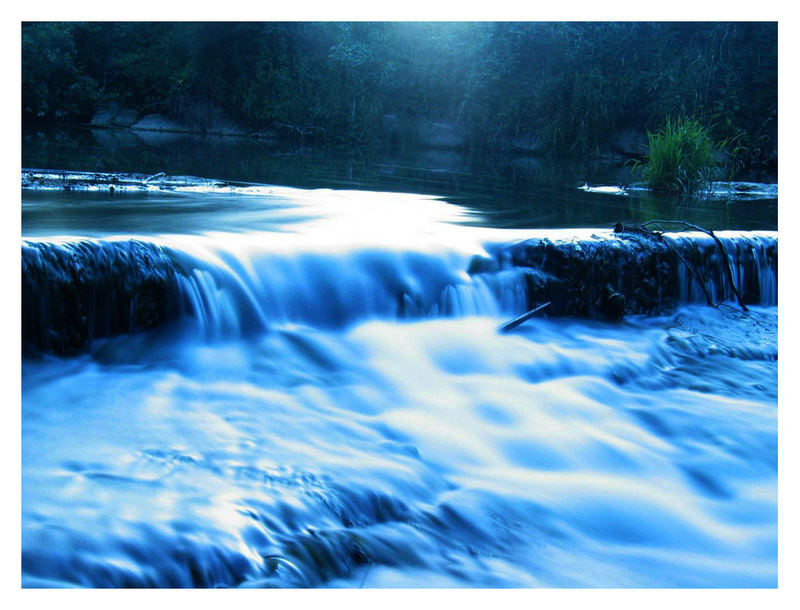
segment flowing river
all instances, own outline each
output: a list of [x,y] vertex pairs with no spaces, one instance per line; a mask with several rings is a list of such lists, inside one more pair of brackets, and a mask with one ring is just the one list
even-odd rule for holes
[[[486,226],[479,210],[431,196],[361,190],[303,189],[162,178],[130,189],[23,190],[22,585],[30,587],[771,587],[777,586],[777,231],[726,230],[712,237],[696,232],[666,234],[658,247],[610,228],[533,229]],[[511,332],[499,332],[500,325],[545,301],[552,304]],[[738,305],[722,267],[728,264],[748,310]],[[652,264],[653,273],[628,286],[629,270]],[[624,298],[625,317],[611,315],[616,298]],[[575,197],[614,197],[575,189]]]

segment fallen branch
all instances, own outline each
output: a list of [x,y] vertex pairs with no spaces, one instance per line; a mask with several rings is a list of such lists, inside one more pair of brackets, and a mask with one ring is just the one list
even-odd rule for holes
[[[706,282],[700,275],[700,274],[678,250],[672,247],[668,240],[664,239],[663,234],[644,227],[644,225],[625,226],[618,222],[613,231],[618,234],[624,234],[627,229],[629,238],[636,238],[635,243],[645,250],[652,252],[651,248],[646,247],[638,237],[644,237],[648,239],[655,238],[680,259],[690,274],[697,282],[703,291],[708,305],[716,307],[706,286]],[[648,221],[646,224],[660,221]]]
[[541,310],[550,305],[550,301],[542,304],[522,315],[500,326],[499,331],[502,332],[507,332],[515,328],[529,319]]
[[710,294],[706,286],[706,281],[701,277],[699,273],[680,252],[671,245],[668,240],[664,239],[662,235],[658,234],[660,241],[665,244],[668,249],[672,252],[682,261],[689,272],[694,278],[700,286],[703,291],[709,306],[719,306],[714,304]]
[[728,281],[735,295],[740,306],[745,311],[749,310],[745,305],[733,278],[733,274],[727,252],[722,242],[719,238],[713,231],[685,221],[679,220],[651,220],[639,225],[643,228],[650,224],[680,224],[684,226],[704,233],[712,237],[717,245],[724,260],[724,267]]

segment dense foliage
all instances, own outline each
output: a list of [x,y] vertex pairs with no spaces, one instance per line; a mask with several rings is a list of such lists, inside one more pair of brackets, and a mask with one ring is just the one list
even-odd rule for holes
[[536,138],[552,151],[585,154],[603,145],[612,134],[626,128],[656,130],[667,116],[694,116],[708,126],[717,140],[746,135],[742,141],[753,160],[765,159],[775,147],[777,135],[777,23],[548,23],[534,22],[420,23],[26,23],[22,25],[22,104],[24,121],[87,121],[101,104],[115,103],[142,112],[158,112],[198,126],[218,115],[254,131],[278,123],[318,127],[328,140],[366,143],[386,138],[386,114],[400,126],[429,120],[460,124],[469,144],[483,148],[503,148],[515,140]]

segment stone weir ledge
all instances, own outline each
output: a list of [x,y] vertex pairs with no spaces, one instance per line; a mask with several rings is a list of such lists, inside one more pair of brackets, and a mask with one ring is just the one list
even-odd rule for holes
[[618,224],[614,231],[581,231],[578,236],[569,237],[569,230],[554,231],[554,236],[538,236],[513,244],[495,244],[488,248],[490,256],[473,258],[469,270],[471,275],[497,273],[510,268],[528,270],[524,277],[528,305],[531,309],[548,301],[547,315],[618,319],[628,314],[666,314],[679,305],[694,303],[716,306],[726,303],[745,309],[750,305],[777,306],[778,233],[770,231],[734,231],[714,232],[702,230],[665,233],[651,231],[638,225],[626,227]]
[[[514,290],[522,285],[529,309],[550,302],[540,315],[606,319],[618,319],[630,314],[664,314],[683,304],[726,305],[744,309],[752,305],[777,306],[777,234],[772,232],[717,233],[718,240],[701,233],[674,233],[655,238],[632,234],[607,232],[593,237],[559,238],[538,237],[512,244],[496,244],[488,248],[489,256],[473,258],[467,273],[474,276],[513,278]],[[148,330],[183,317],[196,317],[199,313],[184,289],[194,270],[180,253],[147,242],[125,239],[116,241],[85,240],[66,243],[22,241],[22,351],[29,356],[45,352],[65,354],[83,350],[92,339]],[[508,287],[508,279],[494,284]],[[398,307],[397,317],[405,317]]]

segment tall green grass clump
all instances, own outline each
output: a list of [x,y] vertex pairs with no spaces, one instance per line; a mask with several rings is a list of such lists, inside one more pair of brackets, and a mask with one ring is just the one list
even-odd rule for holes
[[648,133],[649,153],[645,158],[642,171],[642,179],[650,190],[689,194],[709,186],[713,172],[717,166],[715,155],[719,147],[715,145],[707,129],[696,120],[685,118],[673,119],[667,118],[664,128],[656,133]]

